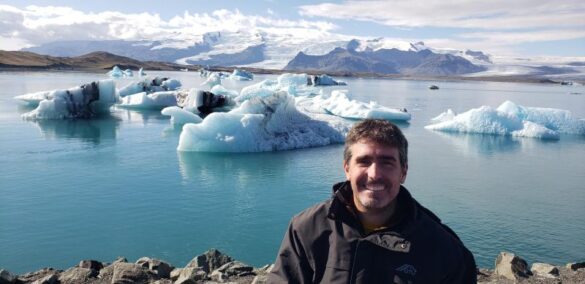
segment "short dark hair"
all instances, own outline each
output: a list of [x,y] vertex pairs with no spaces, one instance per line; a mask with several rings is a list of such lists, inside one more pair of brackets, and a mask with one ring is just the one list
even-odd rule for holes
[[408,142],[399,127],[389,121],[377,119],[366,119],[355,124],[349,132],[345,141],[344,158],[345,164],[350,162],[352,155],[350,148],[353,144],[363,140],[389,146],[398,148],[400,163],[402,167],[406,166],[408,161]]

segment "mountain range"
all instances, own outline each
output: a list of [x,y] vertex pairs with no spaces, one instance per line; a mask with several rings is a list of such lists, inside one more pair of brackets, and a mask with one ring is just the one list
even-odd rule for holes
[[278,70],[329,72],[367,73],[436,76],[448,76],[521,75],[546,75],[581,74],[585,73],[585,67],[582,61],[570,62],[556,62],[540,64],[523,58],[513,59],[506,62],[496,62],[497,57],[479,51],[447,49],[439,49],[426,46],[423,42],[412,43],[381,38],[369,39],[308,37],[302,38],[256,31],[240,31],[232,32],[223,31],[206,33],[192,40],[174,40],[170,38],[165,40],[149,41],[102,40],[98,41],[57,41],[22,50],[51,56],[66,57],[74,57],[93,52],[102,51],[143,61],[158,61],[186,65],[251,67]]

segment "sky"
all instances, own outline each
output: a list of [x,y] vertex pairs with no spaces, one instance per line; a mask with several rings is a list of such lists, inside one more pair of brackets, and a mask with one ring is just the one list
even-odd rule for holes
[[16,50],[58,40],[106,40],[110,39],[143,40],[159,39],[165,37],[183,37],[189,41],[189,35],[222,30],[235,31],[239,29],[268,29],[273,32],[293,32],[300,36],[315,33],[365,38],[375,38],[380,37],[411,42],[423,41],[427,46],[437,48],[470,49],[503,56],[548,56],[585,57],[585,0],[491,0],[487,1],[455,0],[437,0],[337,1],[269,0],[229,1],[225,0],[184,0],[147,1],[125,0],[76,1],[64,0],[42,1],[8,1],[0,0],[0,50]]

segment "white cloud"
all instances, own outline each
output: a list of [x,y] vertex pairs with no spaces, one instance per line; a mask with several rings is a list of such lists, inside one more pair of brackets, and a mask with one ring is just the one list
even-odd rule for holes
[[585,1],[561,0],[556,1],[544,0],[494,0],[488,1],[466,0],[454,0],[450,1],[438,0],[416,1],[409,0],[371,1],[346,1],[340,4],[325,3],[316,5],[306,5],[300,7],[300,14],[306,16],[314,16],[337,19],[349,19],[370,21],[390,26],[403,27],[447,27],[451,28],[508,29],[565,27],[573,26],[585,27]]
[[217,10],[209,14],[205,13],[199,14],[186,11],[181,15],[176,16],[167,21],[163,20],[158,14],[144,13],[127,14],[109,11],[97,13],[87,13],[67,7],[39,6],[31,6],[21,9],[6,5],[0,5],[0,37],[2,41],[1,49],[16,49],[58,40],[100,40],[113,39],[136,40],[164,40],[170,38],[175,40],[193,43],[201,38],[203,33],[218,31],[260,31],[270,29],[301,36],[314,32],[319,33],[327,33],[337,28],[333,23],[322,21],[309,21],[305,20],[293,21],[261,16],[246,15],[237,10]]

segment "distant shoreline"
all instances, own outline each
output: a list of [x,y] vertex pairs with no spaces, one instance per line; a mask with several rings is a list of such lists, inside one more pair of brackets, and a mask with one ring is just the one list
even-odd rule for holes
[[[320,74],[326,74],[334,77],[359,78],[384,79],[410,80],[417,81],[440,81],[438,82],[459,81],[491,82],[514,83],[526,83],[560,85],[562,81],[557,81],[547,78],[522,75],[488,76],[469,77],[459,76],[420,76],[396,74],[373,74],[369,73],[357,74],[349,74],[342,72],[338,73],[330,72],[307,71],[275,70],[252,68],[226,67],[215,67],[209,69],[209,71],[218,72],[231,72],[235,69],[244,69],[255,74],[267,74],[278,75],[286,73],[305,73],[313,75]],[[50,68],[22,67],[0,67],[0,72],[60,72],[83,73],[106,73],[111,69],[86,68],[74,68],[62,69]],[[145,69],[145,71],[182,71],[180,70]],[[575,80],[571,81],[585,86],[585,80]],[[185,72],[197,72],[198,69],[189,70]]]
[[[186,69],[190,72],[199,70],[203,66],[197,65],[180,65],[175,63],[148,61],[141,61],[105,52],[96,52],[76,57],[56,57],[21,51],[0,51],[0,72],[88,72],[105,73],[109,71],[115,66],[119,66],[122,70],[127,69],[137,70],[141,68],[152,71],[180,71]],[[560,84],[564,81],[554,80],[548,77],[536,75],[510,75],[478,76],[440,76],[418,75],[345,72],[327,72],[316,70],[283,70],[248,67],[226,67],[213,66],[206,68],[210,71],[232,72],[236,68],[243,69],[256,74],[306,73],[311,75],[326,74],[335,77],[360,78],[387,79],[439,81],[469,81],[492,82],[533,83],[546,84]],[[568,79],[575,83],[585,85],[585,78]]]

